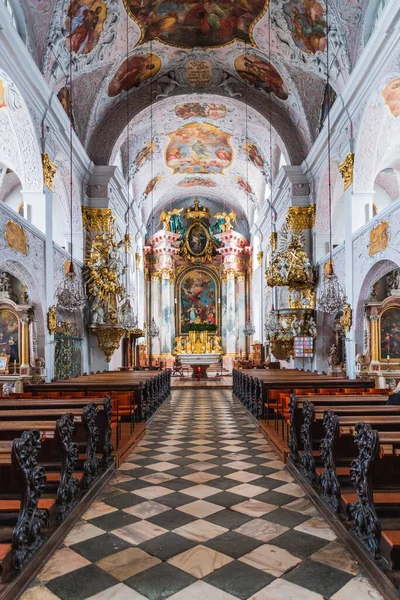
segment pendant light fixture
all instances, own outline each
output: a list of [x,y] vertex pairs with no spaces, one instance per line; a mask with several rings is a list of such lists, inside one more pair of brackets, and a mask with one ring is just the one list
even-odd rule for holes
[[329,66],[330,55],[329,48],[329,0],[326,0],[326,18],[327,38],[326,51],[327,59],[327,70],[326,85],[328,109],[327,120],[328,171],[328,199],[329,221],[329,269],[324,278],[324,284],[323,289],[318,299],[318,307],[321,312],[333,314],[342,310],[347,298],[339,282],[337,275],[334,273],[332,253],[333,249],[332,238],[332,205],[331,182],[331,133],[330,122],[331,94]]
[[[138,327],[138,319],[134,312],[130,299],[130,294],[128,293],[129,285],[129,263],[128,256],[130,241],[130,213],[131,209],[130,192],[130,186],[131,182],[130,173],[130,154],[129,131],[130,112],[129,97],[129,90],[126,91],[126,133],[127,155],[127,210],[125,214],[126,231],[125,234],[125,297],[119,309],[119,322],[121,326],[127,333]],[[127,17],[126,22],[126,76],[128,80],[129,36],[129,20]]]
[[[55,293],[57,308],[62,311],[69,313],[75,312],[83,308],[86,303],[86,296],[80,279],[75,273],[73,261],[73,161],[73,90],[72,47],[71,42],[70,44],[69,51],[69,73],[70,101],[69,105],[70,133],[69,147],[70,153],[70,244],[70,261],[68,270]],[[70,17],[69,30],[69,38],[71,41],[72,27],[72,20]]]

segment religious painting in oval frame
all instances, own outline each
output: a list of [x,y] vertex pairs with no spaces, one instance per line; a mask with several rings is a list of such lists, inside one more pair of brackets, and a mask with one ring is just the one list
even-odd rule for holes
[[194,223],[188,229],[186,241],[189,251],[192,255],[200,257],[204,255],[208,244],[209,238],[206,228],[200,223]]
[[190,325],[194,324],[219,325],[218,304],[219,285],[217,279],[209,270],[200,268],[194,268],[185,272],[181,279],[178,282],[179,311],[178,320],[178,328],[179,334],[187,333]]

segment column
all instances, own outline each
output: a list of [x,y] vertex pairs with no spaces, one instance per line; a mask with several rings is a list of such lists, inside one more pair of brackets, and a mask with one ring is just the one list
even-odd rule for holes
[[237,278],[236,291],[236,296],[237,300],[236,305],[236,312],[238,316],[237,323],[237,327],[238,347],[236,352],[239,352],[241,348],[244,356],[245,356],[246,350],[246,337],[244,333],[244,329],[245,325],[247,312],[246,301],[249,302],[249,298],[247,298],[246,288],[245,273],[239,273]]
[[[345,281],[340,283],[344,286],[347,297],[347,301],[353,309],[354,308],[353,289],[353,252],[352,235],[355,221],[361,217],[355,215],[353,203],[353,176],[354,154],[349,153],[346,158],[339,166],[340,171],[344,181],[344,191],[345,221]],[[346,335],[346,365],[347,375],[351,378],[355,377],[355,342],[354,335],[355,325],[354,319],[350,330]]]
[[160,326],[161,348],[161,355],[170,357],[171,353],[171,338],[172,336],[171,329],[172,311],[171,306],[170,273],[169,269],[163,269],[161,277],[161,322]]
[[[158,273],[153,273],[151,276],[151,304],[150,317],[148,325],[149,326],[153,317],[161,333],[161,324],[160,315],[161,311],[160,292],[160,278]],[[152,356],[158,358],[161,352],[160,335],[151,339],[152,347]]]
[[220,306],[217,308],[220,310],[221,326],[221,344],[225,353],[227,346],[227,326],[226,328],[227,322],[227,280],[225,275],[223,273],[221,280],[221,291]]
[[232,270],[227,272],[226,297],[226,354],[233,359],[236,354],[236,329],[235,325],[236,317],[235,313],[236,309],[235,278],[235,272]]
[[[54,286],[53,259],[53,194],[52,190],[45,186],[45,198],[46,208],[45,213],[46,217],[45,224],[46,235],[45,246],[45,276],[46,286],[45,290],[46,304],[46,313],[55,302],[54,294],[55,294]],[[54,335],[49,332],[46,323],[45,332],[45,359],[46,377],[47,381],[51,381],[54,376]]]

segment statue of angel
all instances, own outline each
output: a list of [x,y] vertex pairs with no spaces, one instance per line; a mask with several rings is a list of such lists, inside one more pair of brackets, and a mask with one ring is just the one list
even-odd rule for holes
[[160,215],[160,223],[162,223],[164,231],[169,231],[173,233],[180,233],[182,237],[186,233],[186,229],[181,220],[180,215],[183,209],[176,208],[169,212],[163,211]]
[[223,212],[219,212],[215,214],[213,218],[216,219],[216,223],[211,226],[212,233],[221,233],[231,231],[233,228],[232,220],[236,225],[236,214],[234,211],[230,211],[230,213]]

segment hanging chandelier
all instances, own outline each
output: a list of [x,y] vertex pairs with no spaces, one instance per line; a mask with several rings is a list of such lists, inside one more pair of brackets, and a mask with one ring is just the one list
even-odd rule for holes
[[130,298],[126,298],[119,308],[119,318],[118,320],[121,327],[127,331],[130,331],[138,327],[138,319],[134,312],[133,308],[129,299]]
[[334,314],[342,310],[347,298],[339,282],[337,275],[334,273],[333,268],[330,268],[330,272],[325,276],[323,289],[318,299],[318,306],[320,311],[330,314]]
[[58,287],[55,294],[57,301],[57,309],[67,312],[74,312],[83,308],[86,303],[86,298],[83,287],[74,270],[73,264],[71,259],[69,270],[65,275],[64,278]]
[[[70,43],[69,79],[70,89],[70,112],[69,116],[70,122],[70,138],[69,142],[70,148],[70,261],[69,268],[62,281],[55,292],[55,296],[57,300],[57,308],[63,311],[72,313],[82,309],[86,303],[86,295],[80,278],[75,272],[73,261],[73,235],[72,231],[73,225],[73,96],[72,73],[72,47]],[[72,19],[70,19],[70,35],[72,32]]]
[[245,335],[250,337],[250,336],[254,335],[256,329],[251,320],[252,319],[247,319],[249,320],[246,320],[244,329],[243,331]]
[[326,0],[326,5],[327,49],[327,75],[326,82],[328,109],[327,120],[327,126],[328,130],[327,135],[328,157],[328,196],[329,218],[329,272],[325,275],[323,289],[318,298],[318,307],[321,312],[332,314],[341,311],[347,299],[343,289],[340,284],[338,278],[334,272],[333,267],[332,251],[333,247],[332,240],[332,205],[331,182],[331,132],[330,121],[331,95],[329,67],[329,11],[328,0]]
[[152,317],[150,325],[148,329],[148,335],[152,338],[158,337],[159,335],[159,328],[156,324],[154,317]]

